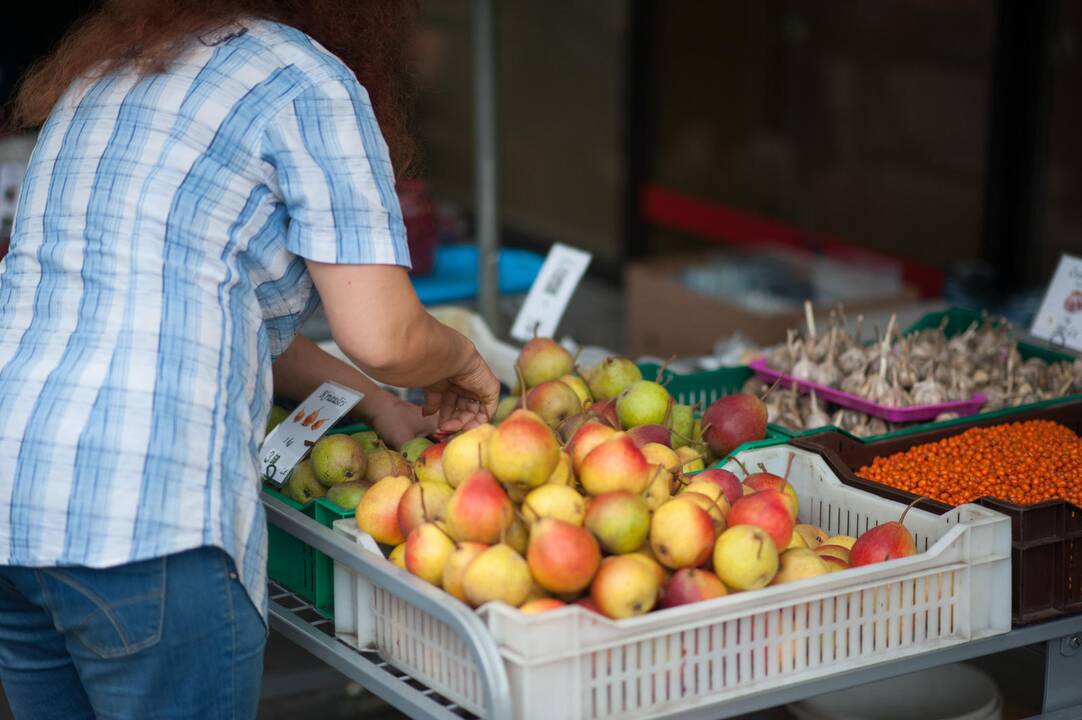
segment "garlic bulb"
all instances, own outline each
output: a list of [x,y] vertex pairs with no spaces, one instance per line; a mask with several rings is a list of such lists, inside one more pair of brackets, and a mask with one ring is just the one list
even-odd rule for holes
[[805,418],[805,428],[809,429],[826,426],[831,424],[830,418],[820,407],[818,403],[816,394],[813,388],[810,392],[810,401],[811,399],[810,409]]

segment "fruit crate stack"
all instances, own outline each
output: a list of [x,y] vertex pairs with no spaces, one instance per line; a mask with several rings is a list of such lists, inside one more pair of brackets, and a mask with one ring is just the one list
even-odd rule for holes
[[[1082,612],[1082,507],[1062,499],[1049,499],[1024,506],[1001,498],[983,496],[970,501],[1006,515],[1012,520],[1012,575],[1011,592],[1014,624],[1023,625],[1065,615]],[[918,498],[914,493],[858,476],[857,472],[883,458],[958,436],[973,429],[1034,421],[1051,421],[1068,428],[1076,434],[1082,433],[1082,399],[1077,398],[1058,403],[1046,403],[1026,409],[1016,408],[959,420],[931,428],[918,428],[896,433],[887,438],[863,440],[838,430],[828,429],[793,440],[794,445],[820,453],[825,462],[844,484],[908,504]],[[916,506],[938,514],[951,513],[951,505],[933,500],[923,500]],[[1011,482],[1026,483],[1030,478],[1012,478]]]
[[[776,444],[741,450],[723,466],[735,473],[740,465],[784,476],[799,499],[798,520],[833,536],[904,537],[913,547],[895,559],[774,584],[613,620],[581,603],[530,614],[499,601],[481,602],[477,612],[498,647],[509,676],[516,720],[557,717],[581,720],[618,716],[647,717],[668,712],[691,710],[718,700],[775,689],[890,659],[914,655],[1005,632],[1010,629],[1010,520],[978,505],[964,505],[940,515],[913,508],[898,526],[905,505],[844,485],[817,452]],[[338,564],[335,569],[335,621],[337,637],[357,649],[378,651],[390,664],[471,713],[484,713],[482,685],[467,642],[422,608]],[[380,548],[351,519],[334,522],[334,531],[357,544],[359,556],[373,563],[386,563]],[[723,561],[728,572],[753,574],[761,554],[749,553]],[[399,576],[423,594],[433,592],[427,581],[402,569]],[[609,615],[595,588],[597,608]],[[676,506],[695,505],[674,499]]]

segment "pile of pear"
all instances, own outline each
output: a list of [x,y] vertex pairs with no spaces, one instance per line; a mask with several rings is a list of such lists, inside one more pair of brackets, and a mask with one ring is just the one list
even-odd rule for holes
[[[356,525],[384,547],[391,562],[473,607],[500,602],[534,614],[576,604],[614,620],[802,579],[905,554],[904,542],[835,536],[797,520],[799,498],[787,478],[764,472],[737,474],[705,464],[766,433],[762,401],[750,395],[725,396],[697,419],[695,409],[675,402],[661,383],[644,379],[635,363],[611,356],[586,373],[578,374],[571,354],[551,339],[536,338],[525,345],[518,359],[519,394],[504,401],[493,422],[467,430],[444,442],[412,441],[400,456],[371,438],[340,436],[339,446],[353,441],[367,458],[363,479],[355,510]],[[318,443],[309,462],[322,470],[333,453],[321,453]]]

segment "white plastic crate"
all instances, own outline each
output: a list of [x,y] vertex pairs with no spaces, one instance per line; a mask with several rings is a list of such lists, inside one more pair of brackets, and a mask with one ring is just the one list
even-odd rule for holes
[[[613,622],[576,606],[531,616],[495,602],[479,610],[505,661],[517,719],[579,719],[655,716],[796,683],[903,656],[910,656],[1010,630],[1010,519],[977,505],[963,505],[940,517],[914,508],[905,519],[921,553],[914,556]],[[483,711],[483,692],[464,641],[435,619],[400,598],[336,566],[335,589],[336,627],[339,638],[358,647],[375,648],[392,664],[475,714]],[[903,505],[842,485],[817,454],[783,445],[745,451],[739,458],[751,469],[761,463],[771,472],[783,474],[790,454],[795,457],[789,479],[800,497],[800,521],[818,525],[831,534],[857,535],[882,522],[898,520]],[[376,547],[349,519],[336,522],[334,529],[368,549]]]

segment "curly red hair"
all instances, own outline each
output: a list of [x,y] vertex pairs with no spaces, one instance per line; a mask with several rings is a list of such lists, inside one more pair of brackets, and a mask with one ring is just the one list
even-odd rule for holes
[[399,175],[410,168],[416,148],[410,128],[410,41],[418,10],[417,0],[104,0],[101,8],[88,15],[70,31],[51,54],[30,69],[22,81],[13,105],[16,124],[27,129],[42,124],[61,95],[76,79],[93,73],[105,74],[130,65],[144,73],[164,71],[194,34],[216,28],[243,16],[266,18],[287,24],[308,34],[344,61],[367,89]]

